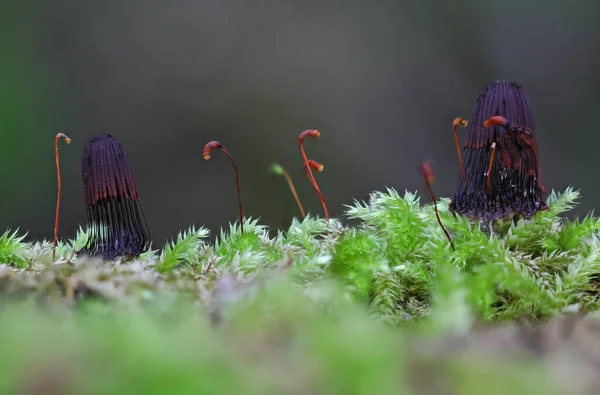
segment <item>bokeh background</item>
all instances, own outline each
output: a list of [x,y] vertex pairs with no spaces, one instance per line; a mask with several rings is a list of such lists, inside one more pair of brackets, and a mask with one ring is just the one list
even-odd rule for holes
[[90,2],[62,0],[52,2],[5,2],[0,8],[0,230],[19,227],[33,239],[52,238],[56,190],[53,136],[62,131],[74,140],[70,146],[60,143],[63,186],[61,237],[72,237],[85,220],[80,165],[83,147],[92,136],[108,131],[125,144],[137,181],[156,248],[191,224],[208,226],[214,233],[238,217],[234,177],[228,159],[218,152],[208,163],[202,159],[203,144],[214,139],[223,142],[239,163],[246,214],[274,227],[285,227],[298,211],[284,180],[267,172],[270,162],[280,162],[292,174],[306,209],[320,214],[320,203],[303,174],[297,143],[297,133],[310,127],[321,130],[322,139],[305,144],[310,157],[326,165],[317,178],[334,216],[341,216],[346,205],[386,186],[425,193],[418,167],[423,159],[433,159],[437,176],[435,190],[439,196],[451,196],[459,174],[450,122],[457,116],[469,118],[479,90],[492,80],[507,79],[523,83],[536,112],[540,155],[547,187],[561,190],[570,185],[582,190],[580,215],[599,205],[600,189],[597,178],[600,98],[600,1],[580,0],[575,2],[524,0],[440,2],[436,0],[320,1],[233,0],[181,1],[138,0]]

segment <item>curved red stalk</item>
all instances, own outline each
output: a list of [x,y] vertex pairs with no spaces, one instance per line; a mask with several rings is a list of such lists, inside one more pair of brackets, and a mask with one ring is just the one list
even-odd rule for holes
[[222,144],[217,141],[210,141],[204,146],[203,156],[205,160],[209,160],[211,157],[211,151],[215,149],[221,150],[229,159],[233,166],[235,172],[236,178],[236,182],[238,198],[239,210],[239,217],[241,233],[243,233],[243,214],[241,194],[240,187],[239,174],[237,166],[235,162],[230,154]]
[[453,124],[453,130],[456,148],[459,160],[461,171],[461,175],[464,180],[465,176],[465,170],[462,158],[457,129],[459,125],[460,126],[463,127],[467,127],[468,123],[469,122],[465,120],[462,118],[458,117],[454,119]]
[[60,168],[59,153],[58,144],[61,137],[63,138],[67,144],[71,144],[71,138],[62,133],[58,133],[55,138],[55,158],[57,173],[57,202],[55,216],[54,232],[53,247],[53,252],[52,259],[55,259],[56,248],[58,239],[58,233],[59,215],[60,209],[61,187],[61,179]]
[[430,165],[428,162],[422,162],[421,167],[424,177],[427,188],[434,205],[435,214],[438,222],[445,234],[453,250],[455,250],[455,247],[451,238],[448,232],[445,228],[442,222],[438,212],[437,206],[437,202],[432,190],[430,183],[434,183],[435,177]]
[[303,159],[306,172],[309,179],[314,188],[319,196],[327,222],[329,221],[329,215],[327,205],[325,200],[312,173],[312,168],[310,162],[307,157],[303,145],[304,139],[309,136],[315,138],[319,138],[321,133],[317,130],[306,130],[299,134],[298,142]]

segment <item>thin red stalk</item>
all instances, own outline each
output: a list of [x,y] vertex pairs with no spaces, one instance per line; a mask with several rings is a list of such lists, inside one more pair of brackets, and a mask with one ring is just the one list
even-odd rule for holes
[[303,219],[305,218],[305,212],[301,203],[300,199],[298,195],[291,177],[287,171],[281,167],[280,175],[281,174],[285,178],[297,204]]
[[61,137],[63,138],[67,144],[71,144],[71,139],[63,133],[58,133],[55,138],[55,157],[57,173],[57,202],[55,216],[54,232],[53,247],[53,252],[52,259],[55,259],[56,248],[58,240],[58,235],[59,215],[60,209],[61,187],[61,179],[60,168],[59,153],[58,144]]
[[433,171],[430,166],[428,162],[423,162],[421,166],[427,188],[434,205],[434,208],[437,220],[440,226],[444,232],[453,250],[455,250],[455,247],[451,238],[448,232],[444,226],[439,215],[437,207],[437,202],[431,187],[430,185],[435,179]]
[[282,175],[286,180],[300,211],[301,215],[304,220],[305,217],[305,213],[298,195],[291,177],[287,171],[280,165],[274,162],[271,166],[271,171],[278,175]]
[[488,195],[490,194],[491,190],[491,173],[493,165],[494,158],[495,156],[496,146],[496,142],[493,142],[491,146],[491,150],[492,150],[490,158],[489,167],[488,165],[487,184],[487,191]]
[[459,126],[463,127],[467,127],[468,123],[469,122],[459,117],[458,117],[454,119],[453,124],[453,130],[455,143],[459,161],[461,170],[461,175],[464,180],[465,178],[465,170],[462,158],[457,128]]
[[237,166],[235,162],[230,154],[222,144],[217,141],[211,141],[205,145],[203,155],[204,159],[209,160],[211,157],[211,151],[215,149],[220,149],[229,159],[234,169],[236,177],[236,182],[238,198],[239,210],[239,217],[241,233],[243,233],[243,212],[241,194],[240,185],[239,174]]
[[326,202],[320,190],[312,172],[312,169],[303,147],[303,142],[305,138],[309,136],[315,138],[319,138],[321,133],[317,130],[306,130],[300,134],[298,140],[299,145],[301,153],[303,158],[304,164],[309,180],[318,194],[320,199],[327,222],[329,221],[329,214]]
[[[492,116],[485,121],[484,124],[485,127],[488,128],[494,125],[498,125],[507,130],[508,130],[510,126],[508,122],[504,117],[500,116]],[[491,147],[492,150],[488,169],[487,182],[487,192],[489,196],[491,189],[491,174],[496,148],[496,143],[494,142]]]

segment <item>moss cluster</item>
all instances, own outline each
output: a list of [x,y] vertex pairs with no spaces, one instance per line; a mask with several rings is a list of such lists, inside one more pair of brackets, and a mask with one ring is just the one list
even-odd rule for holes
[[[64,393],[116,394],[135,393],[436,393],[581,393],[598,386],[594,368],[599,330],[596,321],[551,320],[574,311],[598,311],[597,280],[600,269],[599,219],[591,215],[581,220],[569,220],[562,215],[574,206],[579,193],[571,189],[548,196],[549,209],[524,220],[480,224],[449,212],[447,198],[439,203],[441,217],[457,248],[453,250],[437,222],[432,205],[421,205],[416,194],[389,189],[346,208],[347,221],[310,217],[293,221],[289,229],[273,232],[253,218],[244,220],[244,234],[236,223],[209,242],[207,228],[190,227],[159,251],[151,250],[134,260],[103,261],[73,254],[87,242],[86,230],[80,229],[75,239],[59,243],[55,262],[50,241],[30,242],[17,232],[7,231],[0,238],[0,393],[34,393],[37,385]],[[550,322],[544,330],[514,327],[514,322]],[[495,323],[496,329],[478,329],[481,322]]]
[[[346,216],[357,224],[349,227],[335,218],[329,221],[309,216],[303,220],[294,220],[289,230],[273,232],[253,219],[245,219],[243,234],[238,223],[221,232],[213,245],[207,241],[208,229],[192,227],[165,245],[161,252],[150,251],[128,265],[119,262],[96,264],[102,275],[99,281],[111,281],[111,274],[135,268],[151,274],[166,284],[190,289],[196,287],[211,291],[215,283],[225,275],[233,276],[237,282],[249,284],[285,269],[286,274],[297,287],[308,293],[315,286],[328,281],[341,283],[347,296],[357,303],[366,306],[375,318],[395,324],[429,315],[435,303],[445,304],[450,297],[456,309],[466,309],[477,321],[536,320],[548,318],[564,310],[594,310],[598,308],[597,277],[600,272],[599,219],[591,215],[582,220],[568,220],[562,215],[575,205],[579,193],[569,188],[562,194],[552,193],[548,199],[549,209],[538,213],[532,219],[479,224],[460,216],[454,217],[448,210],[448,200],[442,199],[439,204],[441,218],[453,238],[457,250],[452,250],[435,217],[432,205],[420,205],[416,194],[407,192],[402,196],[392,189],[383,192],[373,192],[368,202],[357,202],[347,207]],[[24,273],[42,272],[62,266],[68,275],[90,265],[87,259],[72,254],[86,241],[86,232],[80,229],[75,240],[60,243],[58,247],[59,264],[50,262],[48,243],[28,243],[15,232],[6,232],[0,239],[0,260]],[[154,292],[152,283],[139,288],[145,293]],[[461,295],[464,306],[457,305],[456,295]]]

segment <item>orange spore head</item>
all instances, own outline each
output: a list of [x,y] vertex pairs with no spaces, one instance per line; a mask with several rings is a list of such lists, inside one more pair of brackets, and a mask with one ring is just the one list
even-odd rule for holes
[[491,127],[493,125],[497,125],[502,127],[506,129],[508,129],[508,122],[505,117],[499,116],[493,116],[489,118],[484,122],[484,126],[487,128]]
[[224,146],[223,145],[217,141],[210,141],[205,145],[203,153],[203,156],[205,160],[209,160],[211,158],[211,154],[212,150],[216,149],[220,149]]
[[310,130],[306,130],[300,133],[299,137],[299,141],[301,142],[307,137],[319,138],[320,136],[320,132],[317,130],[312,130],[308,129]]
[[421,167],[425,180],[429,183],[433,183],[435,180],[435,176],[430,163],[428,161],[424,161],[423,163],[422,161]]
[[468,121],[463,119],[463,118],[458,117],[454,119],[453,123],[453,127],[457,127],[459,126],[463,127],[467,127],[468,123]]
[[324,168],[324,165],[323,165],[318,162],[314,160],[310,159],[309,161],[308,159],[308,164],[310,167],[318,172],[322,172]]

